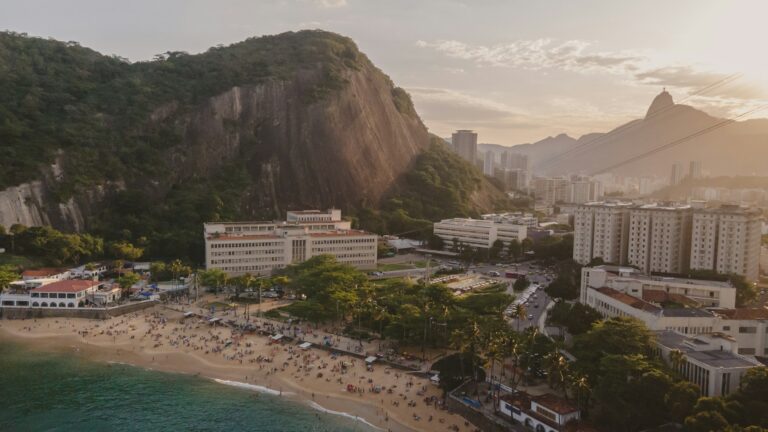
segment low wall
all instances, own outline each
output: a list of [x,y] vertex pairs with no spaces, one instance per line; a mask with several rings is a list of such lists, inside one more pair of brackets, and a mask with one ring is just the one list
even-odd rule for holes
[[19,307],[0,307],[0,317],[6,319],[26,319],[55,317],[70,318],[105,319],[130,313],[149,308],[157,304],[157,301],[144,301],[107,308],[41,308]]
[[467,383],[451,391],[445,399],[447,408],[452,412],[460,415],[468,420],[474,425],[484,432],[508,432],[511,430],[522,430],[517,428],[514,424],[494,416],[490,413],[486,413],[470,406],[463,402],[455,393],[459,392]]

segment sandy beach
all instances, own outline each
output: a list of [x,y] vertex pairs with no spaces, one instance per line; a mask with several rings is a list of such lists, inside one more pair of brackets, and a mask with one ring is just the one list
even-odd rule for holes
[[54,318],[19,320],[0,320],[0,337],[20,342],[31,349],[67,353],[100,362],[117,362],[155,370],[196,375],[215,380],[223,384],[237,386],[296,400],[332,414],[354,416],[379,429],[389,431],[473,431],[478,430],[463,418],[440,408],[441,390],[427,380],[381,364],[375,365],[369,371],[363,360],[349,356],[337,355],[315,348],[303,350],[294,343],[274,343],[267,337],[254,334],[241,335],[224,326],[212,326],[201,318],[184,316],[181,312],[159,305],[147,310],[102,321],[84,319]]

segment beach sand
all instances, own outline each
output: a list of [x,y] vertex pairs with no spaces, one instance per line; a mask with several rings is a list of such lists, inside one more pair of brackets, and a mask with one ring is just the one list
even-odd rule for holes
[[[102,321],[70,318],[50,318],[31,320],[0,320],[0,336],[18,341],[32,349],[66,353],[101,362],[118,362],[155,370],[197,375],[216,380],[221,383],[279,395],[336,414],[344,413],[362,418],[366,422],[382,430],[401,431],[473,431],[478,430],[462,417],[438,407],[436,401],[441,399],[441,390],[427,380],[380,364],[368,371],[363,360],[349,356],[336,356],[319,349],[302,350],[295,343],[271,344],[269,337],[256,335],[237,336],[227,327],[210,325],[202,319],[194,317],[184,318],[183,313],[159,305],[147,310]],[[380,386],[386,390],[376,393],[373,386]]]

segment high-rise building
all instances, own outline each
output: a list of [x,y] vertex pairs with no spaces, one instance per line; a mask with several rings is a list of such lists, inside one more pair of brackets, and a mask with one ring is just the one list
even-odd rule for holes
[[692,179],[698,179],[702,177],[702,164],[700,160],[694,160],[690,162],[689,177]]
[[670,179],[670,185],[674,186],[682,182],[684,178],[684,173],[683,166],[681,162],[675,162],[672,166],[671,174]]
[[585,265],[595,258],[601,258],[606,262],[621,265],[633,265],[646,272],[667,273],[685,273],[688,269],[701,270],[712,270],[722,274],[739,274],[751,281],[758,279],[762,217],[760,211],[736,206],[723,206],[719,208],[695,208],[677,205],[636,205],[628,203],[594,203],[579,206],[575,211],[573,260]]
[[704,209],[695,212],[693,216],[692,241],[690,260],[690,268],[700,270],[713,270],[724,275],[732,273],[743,275],[750,281],[758,280],[761,237],[762,217],[760,210],[746,208],[733,205],[725,205],[715,209]]
[[533,186],[535,198],[538,202],[550,205],[554,205],[555,203],[567,201],[567,189],[569,181],[564,178],[552,178],[541,177],[533,179]]
[[506,190],[527,190],[529,186],[529,172],[518,169],[508,169],[496,168],[494,171],[494,176],[504,184]]
[[574,248],[573,259],[584,266],[595,258],[600,258],[606,262],[622,265],[626,263],[628,246],[627,241],[629,225],[629,209],[633,204],[617,202],[618,203],[602,203],[581,205],[577,207],[574,216]]
[[491,176],[494,174],[495,156],[492,151],[489,150],[484,153],[483,173],[486,175]]
[[502,168],[511,169],[518,169],[523,170],[530,171],[530,165],[529,158],[527,155],[506,150],[501,155],[501,164]]
[[461,157],[472,164],[475,165],[477,158],[477,133],[470,130],[459,130],[452,134],[452,144],[455,152]]
[[686,272],[689,265],[688,259],[690,245],[692,210],[688,205],[658,205],[654,204],[633,208],[629,211],[628,252],[627,263],[638,268],[647,273],[656,272],[673,274]]
[[576,204],[581,204],[598,201],[603,195],[603,188],[602,183],[586,178],[578,178],[569,182],[566,189],[566,195],[565,202]]

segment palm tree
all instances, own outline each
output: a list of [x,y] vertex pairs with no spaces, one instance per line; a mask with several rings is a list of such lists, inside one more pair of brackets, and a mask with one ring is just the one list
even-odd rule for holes
[[517,322],[517,331],[520,332],[520,323],[523,318],[527,316],[527,310],[524,304],[520,303],[519,303],[514,306],[514,308],[512,312],[512,316],[516,318]]
[[573,390],[575,399],[584,417],[588,416],[588,411],[592,389],[586,376],[576,373],[570,375],[570,383],[569,383]]
[[670,365],[675,372],[676,373],[680,374],[683,365],[684,365],[686,358],[685,354],[679,349],[674,349],[670,351],[669,356]]
[[566,385],[568,381],[569,371],[569,365],[565,357],[561,354],[556,347],[555,350],[547,356],[546,361],[547,359],[548,378],[549,384],[553,389],[559,387],[563,390],[566,401],[568,398],[567,389]]

